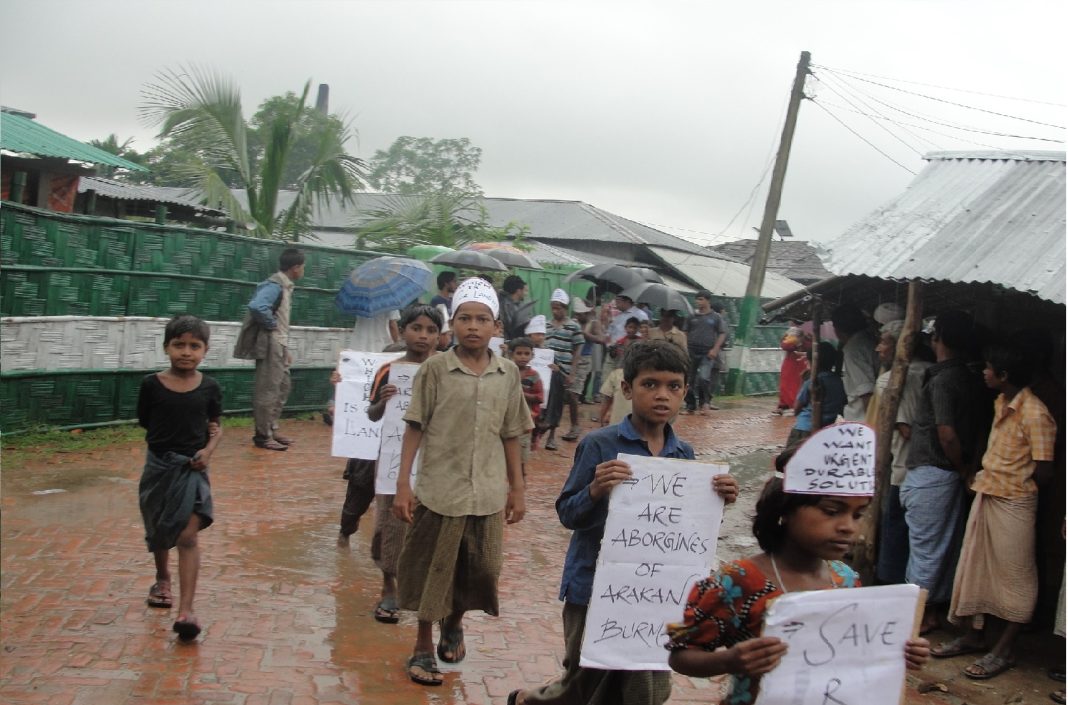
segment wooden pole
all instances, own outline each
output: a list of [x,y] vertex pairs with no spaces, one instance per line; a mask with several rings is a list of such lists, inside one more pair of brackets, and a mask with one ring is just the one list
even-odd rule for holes
[[800,56],[777,154],[755,252],[751,263],[746,292],[740,308],[738,324],[735,329],[734,347],[740,351],[737,357],[738,368],[728,372],[728,394],[740,394],[744,383],[745,368],[748,360],[752,330],[760,317],[760,298],[775,220],[780,202],[800,103],[804,95],[804,82],[809,73],[810,53],[804,50]]
[[821,301],[816,298],[812,312],[813,330],[812,353],[812,359],[809,372],[810,386],[810,397],[812,401],[812,434],[822,428],[822,414],[823,392],[822,385],[818,382],[819,356],[819,345],[821,341],[822,312]]
[[854,556],[854,567],[861,575],[863,584],[875,585],[875,570],[877,566],[880,520],[889,491],[892,459],[891,444],[902,393],[923,314],[922,295],[922,282],[914,279],[909,285],[905,319],[902,332],[898,339],[887,388],[880,394],[876,433],[876,487],[869,510],[865,514]]

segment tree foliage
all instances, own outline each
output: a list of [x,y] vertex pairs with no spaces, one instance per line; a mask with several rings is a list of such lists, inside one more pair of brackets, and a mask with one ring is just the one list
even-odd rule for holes
[[[321,115],[307,104],[310,80],[299,96],[290,92],[264,102],[250,125],[243,117],[240,90],[225,77],[206,70],[192,67],[162,72],[143,92],[142,115],[147,122],[160,126],[161,149],[155,156],[152,149],[146,156],[149,168],[156,169],[155,178],[167,178],[172,185],[197,186],[211,204],[221,204],[234,219],[250,225],[259,236],[292,239],[309,230],[312,207],[336,199],[348,203],[364,174],[364,163],[346,153],[345,144],[350,134],[346,125],[336,118]],[[287,207],[279,208],[279,191],[285,188],[295,190],[295,197]],[[232,195],[230,188],[244,189],[246,197],[244,204]]]
[[384,207],[366,213],[361,221],[356,224],[357,248],[401,253],[416,245],[440,245],[457,249],[474,242],[501,241],[523,237],[530,228],[511,222],[503,227],[489,225],[487,212],[476,196],[446,193],[416,196],[391,195]]
[[374,187],[384,192],[408,195],[436,195],[466,196],[481,195],[481,189],[474,179],[480,163],[482,150],[466,138],[437,140],[425,137],[402,136],[396,139],[387,151],[378,150],[369,161],[370,170],[368,181]]

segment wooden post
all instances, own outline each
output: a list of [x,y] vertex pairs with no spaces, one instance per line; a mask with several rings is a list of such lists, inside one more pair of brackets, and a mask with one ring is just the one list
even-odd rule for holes
[[891,470],[891,444],[901,397],[913,351],[923,314],[922,295],[922,282],[914,279],[909,285],[905,319],[902,332],[898,339],[887,388],[880,394],[876,432],[876,487],[869,510],[865,514],[854,556],[854,567],[861,575],[863,585],[874,585],[878,554],[879,533],[883,506],[889,493]]
[[821,341],[822,311],[821,302],[817,297],[814,303],[812,311],[813,330],[812,357],[809,374],[810,386],[810,396],[812,403],[812,434],[822,428],[822,412],[823,392],[822,385],[819,384],[817,371],[819,367],[819,345]]
[[19,171],[14,173],[11,184],[11,188],[9,196],[11,201],[17,203],[23,203],[27,178],[26,172]]
[[164,204],[157,204],[155,211],[155,223],[162,225],[166,224],[167,212],[167,206]]

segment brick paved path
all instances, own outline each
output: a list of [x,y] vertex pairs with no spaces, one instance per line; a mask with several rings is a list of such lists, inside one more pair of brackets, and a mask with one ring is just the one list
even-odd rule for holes
[[[371,618],[381,579],[369,557],[370,515],[347,550],[335,548],[337,520],[345,485],[340,477],[343,461],[329,457],[328,428],[318,421],[292,421],[285,428],[300,441],[286,454],[252,449],[245,430],[230,430],[216,456],[212,476],[217,522],[201,535],[203,561],[196,607],[205,631],[195,645],[178,644],[169,628],[177,612],[147,608],[143,600],[153,579],[152,559],[144,549],[136,492],[144,448],[139,443],[86,454],[48,454],[24,467],[4,467],[2,506],[2,614],[0,618],[0,703],[63,705],[186,704],[285,705],[453,703],[500,704],[512,688],[540,684],[558,673],[563,643],[557,588],[569,533],[559,525],[552,505],[570,466],[571,443],[557,452],[537,451],[529,471],[528,518],[507,530],[500,619],[472,613],[467,620],[468,658],[455,668],[444,664],[445,686],[432,690],[409,683],[403,668],[415,631],[410,614],[397,625],[379,624]],[[767,400],[745,400],[711,416],[681,416],[677,430],[705,456],[740,455],[771,447],[786,437],[792,420],[769,416]],[[730,556],[753,551],[745,514],[760,480],[752,470],[743,483],[743,503],[729,510],[719,555]],[[718,701],[719,683],[676,676],[672,703]],[[755,455],[757,467],[767,464],[766,456]]]

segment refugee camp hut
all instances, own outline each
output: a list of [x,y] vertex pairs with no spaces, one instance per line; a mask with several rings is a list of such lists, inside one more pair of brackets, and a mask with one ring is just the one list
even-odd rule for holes
[[170,221],[206,228],[226,226],[228,221],[226,212],[203,204],[203,197],[197,188],[167,187],[133,184],[97,176],[83,176],[79,181],[74,211],[88,215],[107,217],[152,220],[161,223]]
[[61,212],[73,212],[80,177],[93,175],[97,165],[143,171],[144,167],[55,131],[36,121],[34,114],[5,107],[0,112],[0,199]]
[[[904,192],[879,208],[830,243],[822,262],[835,275],[763,306],[769,318],[811,315],[815,303],[825,312],[846,301],[870,312],[880,303],[890,300],[909,307],[915,324],[944,310],[963,309],[995,335],[1010,337],[1024,329],[1041,328],[1053,339],[1052,363],[1046,373],[1053,381],[1060,400],[1050,406],[1059,426],[1055,486],[1041,491],[1038,528],[1041,580],[1039,615],[1049,618],[1059,590],[1065,555],[1059,528],[1065,512],[1064,445],[1066,207],[1065,152],[1036,151],[937,152],[926,155],[927,165]],[[895,403],[907,361],[900,343],[895,373],[883,402]]]

